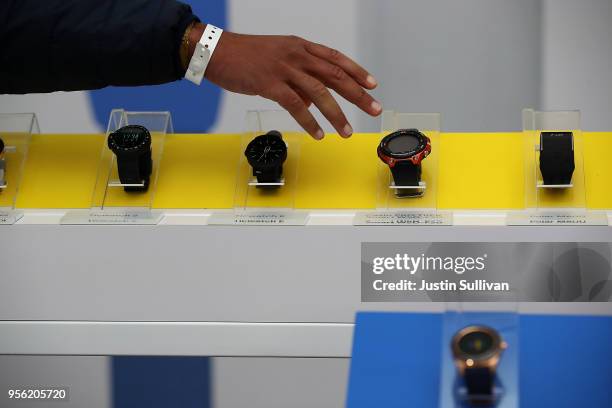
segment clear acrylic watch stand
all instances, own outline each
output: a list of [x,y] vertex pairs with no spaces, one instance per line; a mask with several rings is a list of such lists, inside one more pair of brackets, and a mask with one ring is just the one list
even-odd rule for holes
[[[522,111],[523,132],[526,153],[525,168],[525,213],[509,214],[508,224],[513,225],[608,225],[606,214],[586,210],[586,191],[584,158],[584,137],[581,127],[581,116],[580,111],[552,111],[548,112],[526,109]],[[571,132],[572,136],[574,160],[575,168],[570,183],[561,185],[548,185],[544,183],[542,174],[540,170],[540,140],[542,132],[551,131]]]
[[[379,160],[377,174],[377,189],[376,205],[377,209],[375,213],[359,213],[355,219],[354,225],[452,225],[452,214],[445,212],[439,212],[437,208],[437,199],[441,118],[440,113],[400,113],[392,111],[384,111],[382,117],[382,123],[380,139],[391,133],[401,129],[417,129],[430,139],[432,149],[430,155],[422,161],[422,178],[418,186],[399,186],[395,185],[389,166]],[[399,194],[402,190],[404,194]]]
[[[519,408],[519,332],[520,324],[516,294],[511,292],[500,303],[447,302],[443,320],[441,351],[441,376],[439,396],[439,408],[467,408],[472,406],[504,408]],[[504,346],[496,372],[496,376],[493,394],[480,396],[468,396],[467,389],[463,380],[458,373],[451,347],[453,338],[458,331],[469,326],[484,326],[493,329],[499,333]]]
[[29,146],[32,134],[41,133],[36,115],[33,113],[24,113],[22,114],[0,114],[0,138],[4,143],[4,149],[0,156],[0,225],[8,225],[13,224],[19,220],[23,214],[15,209],[16,200],[22,179]]
[[[561,205],[584,208],[586,199],[584,192],[584,165],[582,145],[583,138],[581,128],[580,111],[566,111],[546,112],[536,111],[526,108],[523,112],[523,131],[529,145],[533,147],[533,160],[526,164],[530,167],[528,174],[534,173],[535,181],[535,206],[540,207],[549,198],[551,205],[555,205],[555,201],[567,203]],[[540,142],[540,134],[547,131],[566,131],[572,133],[572,146],[574,155],[575,169],[570,183],[561,185],[548,185],[544,183],[539,164],[539,158],[541,149]],[[576,184],[576,188],[582,188],[582,192],[572,191]],[[554,190],[567,190],[558,193]]]
[[93,194],[91,210],[84,216],[78,212],[68,213],[62,220],[62,224],[157,224],[162,216],[161,212],[152,210],[152,206],[157,184],[166,135],[173,132],[172,116],[170,112],[132,112],[121,109],[116,109],[111,112],[106,134],[107,138],[113,132],[125,126],[132,125],[140,125],[148,129],[151,135],[153,168],[148,189],[142,192],[125,192],[124,187],[144,186],[144,182],[140,184],[122,184],[119,179],[115,154],[109,149],[106,140],[103,145],[97,179]]
[[[303,138],[309,137],[286,111],[278,110],[248,111],[246,117],[245,131],[242,136],[240,156],[238,162],[238,172],[236,188],[234,198],[234,213],[224,213],[214,214],[209,220],[209,224],[232,225],[305,225],[309,214],[305,211],[297,211],[295,207],[295,196],[297,191],[299,159]],[[287,158],[283,165],[282,178],[276,183],[259,183],[253,174],[253,170],[244,155],[247,145],[256,137],[273,130],[280,132],[287,147]]]

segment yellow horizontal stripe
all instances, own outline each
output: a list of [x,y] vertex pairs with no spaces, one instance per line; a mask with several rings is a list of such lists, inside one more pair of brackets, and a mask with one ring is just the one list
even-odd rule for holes
[[[105,192],[109,171],[111,178],[116,178],[116,170],[110,171],[112,155],[108,153],[103,135],[34,135],[29,146],[21,186],[0,192],[0,206],[10,206],[15,196],[17,208],[87,208],[105,201],[106,206],[149,206],[171,209],[253,207],[293,207],[304,209],[365,209],[387,207],[436,207],[447,209],[520,209],[537,205],[612,209],[612,132],[578,132],[576,138],[576,170],[571,191],[555,195],[535,189],[537,154],[535,150],[536,136],[516,133],[454,133],[432,134],[432,154],[425,160],[423,177],[428,186],[424,198],[396,200],[388,187],[389,172],[376,155],[376,148],[381,136],[377,134],[357,134],[346,140],[330,133],[323,141],[315,141],[304,135],[292,134],[284,135],[289,145],[289,157],[285,165],[286,186],[272,194],[246,185],[252,171],[243,159],[243,151],[247,141],[244,136],[235,134],[174,134],[166,136],[162,152],[160,140],[154,140],[155,166],[160,168],[157,187],[146,194],[125,194],[121,188],[110,188]],[[7,155],[9,184],[14,186],[20,155]]]

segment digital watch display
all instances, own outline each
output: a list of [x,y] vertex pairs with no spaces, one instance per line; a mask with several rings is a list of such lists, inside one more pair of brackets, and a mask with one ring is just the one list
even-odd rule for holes
[[539,163],[544,185],[570,185],[575,168],[574,155],[574,140],[572,132],[542,132],[540,136],[540,154]]

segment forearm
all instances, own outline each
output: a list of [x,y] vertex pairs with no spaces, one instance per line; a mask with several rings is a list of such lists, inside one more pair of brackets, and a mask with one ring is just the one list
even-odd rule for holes
[[0,7],[0,21],[8,22],[0,30],[0,93],[26,93],[96,89],[111,85],[121,86],[151,85],[179,80],[184,74],[180,56],[181,41],[186,28],[197,19],[192,13],[190,7],[172,0],[57,0],[5,0],[5,4]]
[[[0,93],[27,93],[94,89],[110,86],[130,86],[159,84],[183,78],[196,47],[206,29],[193,14],[190,7],[175,0],[2,0],[0,4]],[[243,35],[224,31],[219,38],[207,38],[212,56],[203,67],[206,79],[226,90],[251,95],[258,95],[276,102],[291,114],[302,127],[316,139],[323,139],[324,132],[308,108],[314,104],[343,137],[349,137],[354,131],[332,93],[332,89],[370,115],[377,116],[382,112],[382,106],[368,92],[377,86],[376,80],[364,68],[339,51],[295,36],[273,36]],[[189,78],[199,84],[201,71],[196,63]]]

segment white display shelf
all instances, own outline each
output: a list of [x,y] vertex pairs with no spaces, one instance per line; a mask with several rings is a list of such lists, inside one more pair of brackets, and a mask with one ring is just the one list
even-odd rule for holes
[[[460,211],[452,211],[454,226],[505,226],[510,215],[514,213],[521,213],[521,211],[476,211],[462,210]],[[230,212],[232,210],[159,210],[162,214],[160,225],[207,225],[209,217],[214,214]],[[310,210],[307,226],[314,226],[353,225],[353,219],[360,210],[349,211],[345,210]],[[60,220],[69,212],[74,210],[53,210],[37,209],[35,210],[23,210],[24,215],[16,224],[27,224],[31,225],[42,224],[60,224]],[[607,215],[610,225],[612,225],[612,211],[602,211]]]
[[[317,212],[307,227],[204,226],[208,212],[168,212],[162,225],[107,226],[58,225],[62,212],[29,211],[18,224],[4,227],[0,234],[0,256],[3,260],[0,276],[0,354],[107,355],[132,355],[274,356],[285,357],[349,357],[355,314],[360,311],[423,312],[443,312],[445,303],[362,303],[359,298],[361,242],[612,242],[612,229],[608,227],[506,227],[496,213],[459,214],[455,220],[466,224],[450,226],[398,228],[394,226],[352,227],[349,212]],[[596,314],[612,315],[612,303],[522,303],[519,308],[521,313]],[[491,218],[500,224],[484,226]]]

